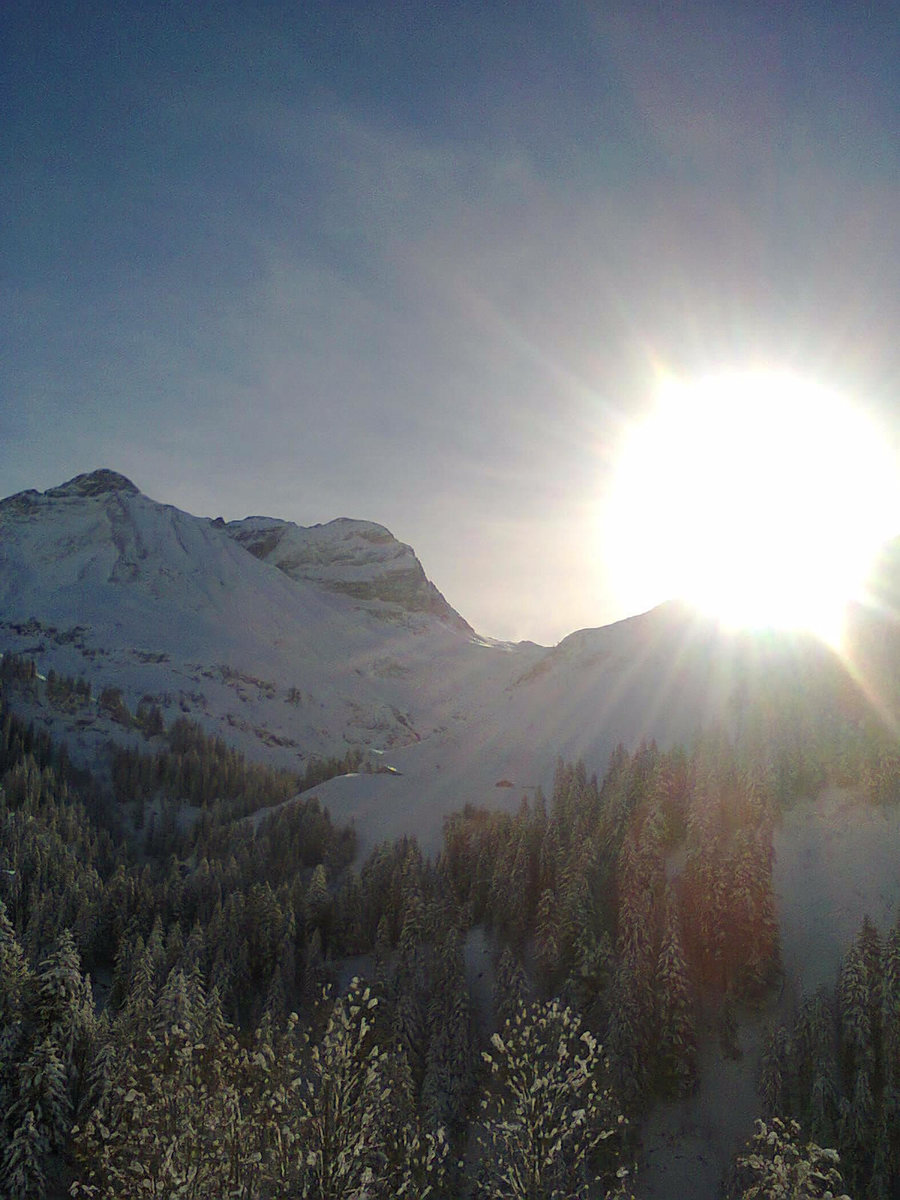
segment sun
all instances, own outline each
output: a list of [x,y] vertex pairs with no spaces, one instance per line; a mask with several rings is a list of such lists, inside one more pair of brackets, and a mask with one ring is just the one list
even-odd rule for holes
[[624,603],[636,610],[676,596],[731,627],[768,627],[806,630],[835,642],[848,601],[861,593],[875,553],[900,527],[897,463],[882,431],[860,408],[823,387],[782,371],[720,373],[697,381],[663,380],[652,413],[628,430],[617,458],[605,513],[607,567]]

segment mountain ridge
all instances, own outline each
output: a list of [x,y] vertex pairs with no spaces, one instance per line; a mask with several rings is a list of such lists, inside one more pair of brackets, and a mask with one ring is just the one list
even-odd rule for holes
[[[601,771],[618,742],[633,748],[643,739],[687,743],[704,725],[734,722],[740,688],[761,687],[772,664],[826,660],[830,654],[805,640],[729,635],[674,602],[601,628],[576,631],[553,648],[479,638],[430,583],[412,549],[375,523],[344,518],[308,529],[277,518],[252,517],[236,522],[194,516],[146,497],[124,475],[106,469],[81,475],[45,492],[27,491],[0,501],[0,651],[33,656],[40,672],[87,677],[97,693],[118,688],[131,712],[141,703],[158,705],[166,722],[186,714],[252,758],[298,770],[315,758],[359,750],[369,764],[391,765],[397,773],[331,781],[321,792],[337,819],[356,821],[368,840],[415,832],[429,850],[438,847],[443,817],[466,803],[513,809],[525,790],[550,787],[557,758],[584,759],[589,770]],[[72,718],[45,708],[30,715],[68,740],[73,759],[89,762],[110,738],[140,740],[99,713]]]
[[[349,749],[390,750],[417,742],[462,721],[503,691],[526,662],[545,651],[533,646],[511,655],[477,638],[428,581],[413,552],[378,525],[344,519],[313,530],[307,541],[317,553],[293,578],[263,554],[254,555],[219,521],[193,516],[144,496],[127,478],[106,470],[79,476],[49,491],[20,493],[0,503],[0,650],[35,657],[39,671],[90,678],[96,695],[106,688],[119,689],[132,712],[142,702],[157,704],[167,722],[185,713],[247,754],[280,766],[305,767],[314,756],[341,756]],[[59,713],[32,713],[72,742],[73,757],[88,764],[109,736],[121,741],[125,733],[100,717],[68,722]],[[368,595],[351,595],[333,586],[342,572],[371,586]],[[287,522],[264,519],[296,545],[308,532]],[[413,600],[405,606],[390,571],[397,568]]]
[[[312,583],[358,600],[394,605],[411,612],[427,612],[470,634],[474,632],[460,614],[454,610],[426,575],[412,548],[396,539],[385,527],[372,522],[341,517],[327,523],[304,527],[280,518],[253,516],[229,522],[217,517],[208,521],[215,530],[221,531],[256,558],[274,565],[292,580]],[[107,512],[111,512],[110,501],[134,496],[156,505],[129,478],[107,467],[81,474],[43,492],[31,489],[0,499],[0,511],[35,515],[55,501],[107,500]],[[134,545],[139,557],[145,557],[139,541]],[[177,513],[172,505],[160,506]]]

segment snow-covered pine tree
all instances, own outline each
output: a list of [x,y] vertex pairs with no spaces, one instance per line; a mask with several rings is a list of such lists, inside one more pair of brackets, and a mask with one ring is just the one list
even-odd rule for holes
[[511,949],[507,947],[502,952],[498,961],[493,992],[495,1021],[497,1028],[501,1028],[513,1017],[520,1007],[524,1007],[531,999],[527,977],[521,964],[514,955]]
[[657,962],[655,992],[657,999],[657,1050],[658,1078],[665,1094],[685,1096],[692,1091],[697,1080],[696,1037],[688,973],[681,941],[677,901],[670,887],[666,892],[664,934]]
[[810,1134],[817,1144],[832,1145],[838,1140],[837,1117],[839,1109],[839,1100],[833,1077],[830,1073],[820,1073],[815,1076],[812,1083],[808,1108]]
[[35,1047],[19,1067],[17,1095],[7,1116],[15,1125],[28,1114],[33,1118],[42,1143],[50,1153],[64,1148],[72,1123],[72,1107],[65,1064],[53,1039],[45,1036]]
[[99,1200],[142,1200],[147,1196],[217,1196],[253,1194],[245,1189],[258,1176],[260,1158],[249,1132],[262,1120],[261,1105],[252,1106],[253,1089],[238,1090],[241,1052],[232,1032],[210,1008],[210,1003],[194,979],[177,968],[171,971],[152,1009],[139,1024],[134,1013],[118,1027],[127,1034],[108,1063],[109,1078],[96,1091],[96,1103],[73,1132],[75,1158],[79,1175],[71,1195]]
[[457,979],[436,998],[439,1016],[433,1011],[431,1023],[432,1032],[425,1065],[425,1075],[422,1087],[422,1109],[425,1126],[433,1131],[443,1127],[449,1137],[455,1137],[463,1125],[473,1080],[472,1017],[468,991],[463,980]]
[[383,1142],[382,1122],[389,1093],[384,1084],[383,1071],[386,1053],[374,1040],[373,1025],[377,1000],[360,981],[354,978],[346,995],[336,1000],[320,1043],[311,1046],[302,1080],[292,1099],[302,1152],[298,1166],[300,1195],[331,1200],[346,1200],[355,1195],[363,1195],[374,1182],[377,1154]]
[[882,1059],[885,1084],[900,1087],[900,926],[895,925],[889,933],[884,947],[881,995]]
[[26,957],[7,913],[6,906],[0,900],[0,1033],[19,1019],[23,1000],[27,992],[31,973]]
[[764,1110],[767,1116],[781,1118],[787,1111],[789,1100],[788,1092],[790,1080],[791,1058],[791,1044],[788,1030],[783,1026],[777,1026],[770,1031],[764,1043],[760,1069],[759,1092],[763,1102]]
[[606,1039],[610,1068],[616,1091],[629,1111],[639,1106],[645,1095],[648,1081],[652,1029],[648,1027],[646,1006],[642,999],[644,990],[637,985],[633,973],[627,963],[621,962],[616,970],[610,992],[609,1017]]
[[90,1064],[96,1033],[96,1019],[90,982],[81,972],[80,957],[70,931],[64,930],[54,951],[40,964],[33,984],[35,1037],[52,1041],[64,1068],[69,1099],[74,1109],[79,1104],[86,1074]]
[[852,1083],[852,1093],[850,1098],[844,1097],[840,1103],[838,1125],[838,1138],[846,1174],[851,1184],[860,1192],[865,1192],[871,1173],[871,1158],[876,1128],[876,1111],[868,1073],[862,1068],[857,1068]]
[[542,991],[545,995],[551,988],[559,966],[560,954],[560,930],[557,895],[548,888],[542,892],[538,904],[535,935],[535,958]]
[[737,1168],[751,1179],[741,1193],[741,1200],[826,1200],[851,1200],[842,1192],[843,1182],[839,1168],[839,1156],[835,1150],[821,1147],[814,1142],[802,1143],[801,1127],[796,1121],[785,1122],[776,1117],[768,1123],[758,1119],[757,1129],[747,1154],[738,1159]]
[[845,1079],[852,1079],[861,1067],[869,1074],[874,1066],[873,1032],[871,1022],[871,997],[867,964],[859,943],[855,942],[848,952],[841,966],[838,988],[838,1005],[840,1018],[843,1061],[842,1072]]
[[46,1182],[45,1165],[48,1149],[45,1135],[38,1125],[34,1113],[27,1111],[4,1147],[0,1164],[0,1185],[7,1200],[44,1200]]
[[[601,1048],[574,1012],[555,1001],[520,1009],[502,1031],[493,1036],[491,1052],[483,1054],[491,1072],[488,1091],[482,1102],[483,1118],[476,1134],[482,1152],[480,1194],[487,1199],[503,1195],[511,1200],[569,1200],[591,1195],[602,1172],[596,1158],[606,1142],[620,1132],[624,1123],[609,1090]],[[615,1173],[615,1162],[609,1161],[605,1182]]]

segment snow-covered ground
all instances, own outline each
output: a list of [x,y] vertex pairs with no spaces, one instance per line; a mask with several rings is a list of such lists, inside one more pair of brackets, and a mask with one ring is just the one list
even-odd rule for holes
[[381,539],[371,560],[364,555],[373,527],[363,522],[335,522],[319,531],[315,544],[322,558],[328,559],[322,544],[329,530],[336,542],[322,584],[292,577],[246,550],[222,524],[186,514],[142,496],[124,483],[98,493],[70,485],[45,494],[27,493],[0,503],[0,648],[35,656],[42,670],[90,677],[96,695],[104,685],[121,687],[132,709],[144,694],[158,700],[168,718],[185,711],[251,755],[295,766],[310,755],[343,753],[349,746],[389,747],[414,741],[454,718],[458,689],[470,697],[508,683],[539,649],[525,649],[514,665],[509,654],[474,643],[465,622],[379,600],[343,596],[332,591],[334,560],[361,546],[355,579],[368,578],[377,592],[379,579],[399,561],[409,574],[411,553],[397,542],[393,558]]
[[842,959],[867,914],[884,936],[900,912],[900,807],[894,804],[876,805],[868,802],[859,790],[830,788],[815,800],[801,800],[786,815],[782,826],[775,834],[776,859],[774,875],[788,984],[794,989],[808,994],[834,982]]
[[[91,678],[96,698],[104,687],[120,687],[132,711],[143,696],[160,704],[167,721],[184,712],[255,759],[300,768],[313,756],[343,754],[350,746],[373,752],[400,773],[337,780],[318,790],[337,819],[355,821],[364,847],[402,832],[416,833],[428,851],[437,850],[444,815],[468,803],[510,806],[539,785],[549,789],[557,756],[584,758],[590,770],[602,771],[615,742],[685,739],[726,704],[732,684],[724,658],[710,653],[712,633],[671,605],[602,629],[578,631],[551,650],[530,643],[508,644],[475,635],[427,579],[411,549],[371,522],[340,520],[308,530],[271,518],[251,518],[228,526],[154,502],[113,472],[94,472],[45,493],[27,492],[0,502],[0,649],[32,655],[41,670]],[[88,760],[112,731],[83,711],[78,717],[74,752]],[[56,733],[66,733],[64,716],[44,713]]]

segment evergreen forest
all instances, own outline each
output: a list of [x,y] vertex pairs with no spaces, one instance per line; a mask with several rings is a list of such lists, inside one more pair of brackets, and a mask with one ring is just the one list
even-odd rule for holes
[[[425,858],[411,837],[379,846],[361,861],[352,829],[337,827],[307,787],[359,764],[358,755],[315,764],[305,778],[255,765],[184,717],[167,727],[150,705],[131,715],[120,696],[103,693],[102,704],[141,735],[142,746],[114,747],[89,773],[20,714],[24,698],[77,707],[91,697],[85,680],[39,679],[33,662],[7,654],[0,664],[0,1192],[4,1200],[172,1200],[310,1198],[317,1200],[590,1200],[639,1193],[643,1121],[655,1104],[690,1095],[698,1085],[698,1042],[711,1031],[728,1047],[738,1014],[759,1007],[784,981],[773,883],[773,831],[788,806],[830,784],[865,788],[874,805],[894,804],[900,794],[900,755],[890,735],[846,696],[794,670],[744,700],[739,722],[699,735],[691,746],[618,748],[600,776],[560,760],[551,792],[523,798],[517,812],[490,812],[459,801],[436,859]],[[899,1197],[900,1193],[900,926],[883,934],[867,919],[846,952],[838,978],[769,1030],[759,1080],[759,1119],[721,1184],[723,1197]],[[490,994],[479,988],[468,951],[476,933],[491,950]],[[811,711],[808,695],[832,697]]]

